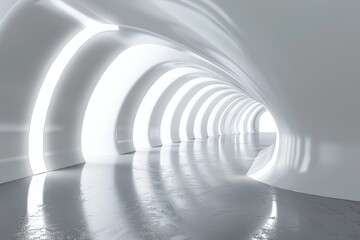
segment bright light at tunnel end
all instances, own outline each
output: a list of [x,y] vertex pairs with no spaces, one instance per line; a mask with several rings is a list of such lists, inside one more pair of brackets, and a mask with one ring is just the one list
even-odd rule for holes
[[72,38],[61,51],[51,66],[43,82],[38,94],[33,111],[30,124],[28,143],[29,159],[30,164],[33,174],[39,174],[47,171],[47,168],[45,164],[44,153],[44,133],[47,114],[52,97],[57,84],[65,68],[79,49],[91,38],[100,33],[108,31],[115,31],[120,30],[118,26],[111,24],[92,23],[92,22]]

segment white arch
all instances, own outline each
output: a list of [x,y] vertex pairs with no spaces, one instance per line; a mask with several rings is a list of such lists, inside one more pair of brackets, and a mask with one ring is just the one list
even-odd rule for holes
[[251,99],[247,98],[245,98],[235,106],[229,114],[227,121],[226,119],[225,128],[225,134],[233,134],[235,133],[234,128],[235,121],[238,114],[241,110]]
[[240,120],[243,114],[251,105],[255,103],[255,101],[251,100],[245,104],[241,109],[235,119],[234,126],[234,132],[237,134],[241,133],[240,132]]
[[201,89],[206,86],[217,83],[222,83],[219,80],[211,78],[197,78],[183,85],[176,93],[170,101],[165,110],[162,121],[161,126],[161,140],[163,144],[169,144],[180,141],[179,130],[180,123],[181,117],[188,103],[195,94]]
[[134,144],[136,149],[144,149],[161,145],[160,130],[162,118],[168,103],[176,92],[186,83],[196,77],[205,76],[210,76],[210,74],[196,67],[180,67],[171,70],[162,75],[151,87],[144,97],[139,108],[135,119],[133,136]]
[[246,124],[247,126],[246,125],[247,132],[251,133],[256,132],[258,132],[255,126],[256,122],[257,116],[266,109],[263,105],[260,105],[259,107],[253,110],[251,114],[250,114]]
[[240,133],[248,133],[247,128],[247,123],[249,118],[253,111],[255,111],[257,108],[262,107],[259,103],[256,102],[253,104],[245,110],[243,114],[240,119],[239,125],[239,129]]
[[225,110],[220,119],[219,124],[219,131],[220,135],[226,135],[225,128],[225,124],[229,116],[229,114],[238,103],[243,102],[241,101],[245,99],[244,98],[240,98],[230,103]]
[[83,156],[87,156],[101,154],[107,154],[114,155],[129,152],[134,150],[133,141],[133,127],[137,111],[145,94],[156,79],[164,73],[167,69],[164,65],[172,61],[191,62],[198,62],[198,60],[179,51],[171,48],[153,44],[141,44],[129,48],[122,52],[110,65],[102,76],[93,92],[87,107],[83,123],[82,136],[81,135]]
[[264,106],[264,109],[263,109],[257,113],[254,119],[254,128],[256,132],[259,132],[259,121],[261,117],[267,110]]
[[194,124],[196,116],[196,115],[204,102],[207,99],[213,94],[218,91],[224,89],[228,87],[226,84],[213,84],[206,87],[205,87],[195,94],[189,102],[184,110],[183,114],[181,118],[179,129],[179,133],[181,141],[194,139]]
[[199,110],[196,116],[194,124],[194,134],[195,138],[203,138],[208,137],[207,132],[207,128],[210,115],[213,109],[219,101],[225,97],[226,96],[233,93],[238,93],[238,91],[232,88],[227,88],[229,89],[220,90],[208,98],[203,104]]
[[236,99],[230,102],[224,109],[219,118],[218,127],[217,125],[217,130],[219,134],[217,135],[221,136],[224,135],[222,127],[222,120],[223,122],[224,118],[226,118],[228,113],[236,103],[240,101],[242,97],[238,98],[240,99]]
[[222,115],[222,114],[228,105],[229,104],[236,99],[241,97],[241,94],[239,93],[235,93],[237,94],[232,94],[227,96],[220,100],[214,108],[210,115],[207,127],[208,135],[209,136],[215,136],[219,135],[218,129],[220,118]]
[[33,111],[30,125],[28,142],[29,150],[29,159],[30,165],[34,174],[42,173],[47,171],[47,168],[45,164],[44,153],[44,131],[48,109],[54,92],[58,82],[64,70],[72,58],[81,47],[91,38],[100,33],[107,31],[114,31],[118,30],[118,26],[108,24],[92,23],[86,27],[72,38],[64,47],[56,58],[48,71],[39,91]]

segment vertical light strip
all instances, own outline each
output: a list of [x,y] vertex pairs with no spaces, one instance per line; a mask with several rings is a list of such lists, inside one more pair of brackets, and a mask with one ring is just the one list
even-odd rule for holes
[[44,139],[44,131],[47,113],[55,88],[65,68],[72,58],[81,47],[83,45],[92,37],[102,32],[109,31],[115,31],[119,29],[117,25],[95,23],[97,24],[92,24],[86,27],[67,43],[55,60],[51,66],[44,80],[39,92],[33,111],[30,125],[29,136],[29,159],[30,165],[34,174],[38,174],[47,171],[45,164],[43,153],[44,145],[43,147]]

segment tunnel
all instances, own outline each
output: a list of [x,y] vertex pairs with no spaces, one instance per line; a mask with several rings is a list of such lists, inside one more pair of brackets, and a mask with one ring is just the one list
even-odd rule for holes
[[353,0],[271,1],[251,0],[0,0],[0,239],[86,239],[97,240],[168,239],[172,240],[305,239],[360,239],[360,159],[359,96],[360,32],[360,2]]

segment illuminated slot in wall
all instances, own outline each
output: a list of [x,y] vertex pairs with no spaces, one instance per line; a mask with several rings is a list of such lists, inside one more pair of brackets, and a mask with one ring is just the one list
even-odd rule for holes
[[90,39],[101,32],[119,30],[117,25],[95,23],[86,27],[67,43],[56,58],[49,70],[45,78],[39,91],[33,111],[29,131],[29,161],[33,174],[37,174],[48,171],[47,170],[43,153],[44,149],[44,132],[47,113],[54,91],[61,76],[68,63],[80,48]]

